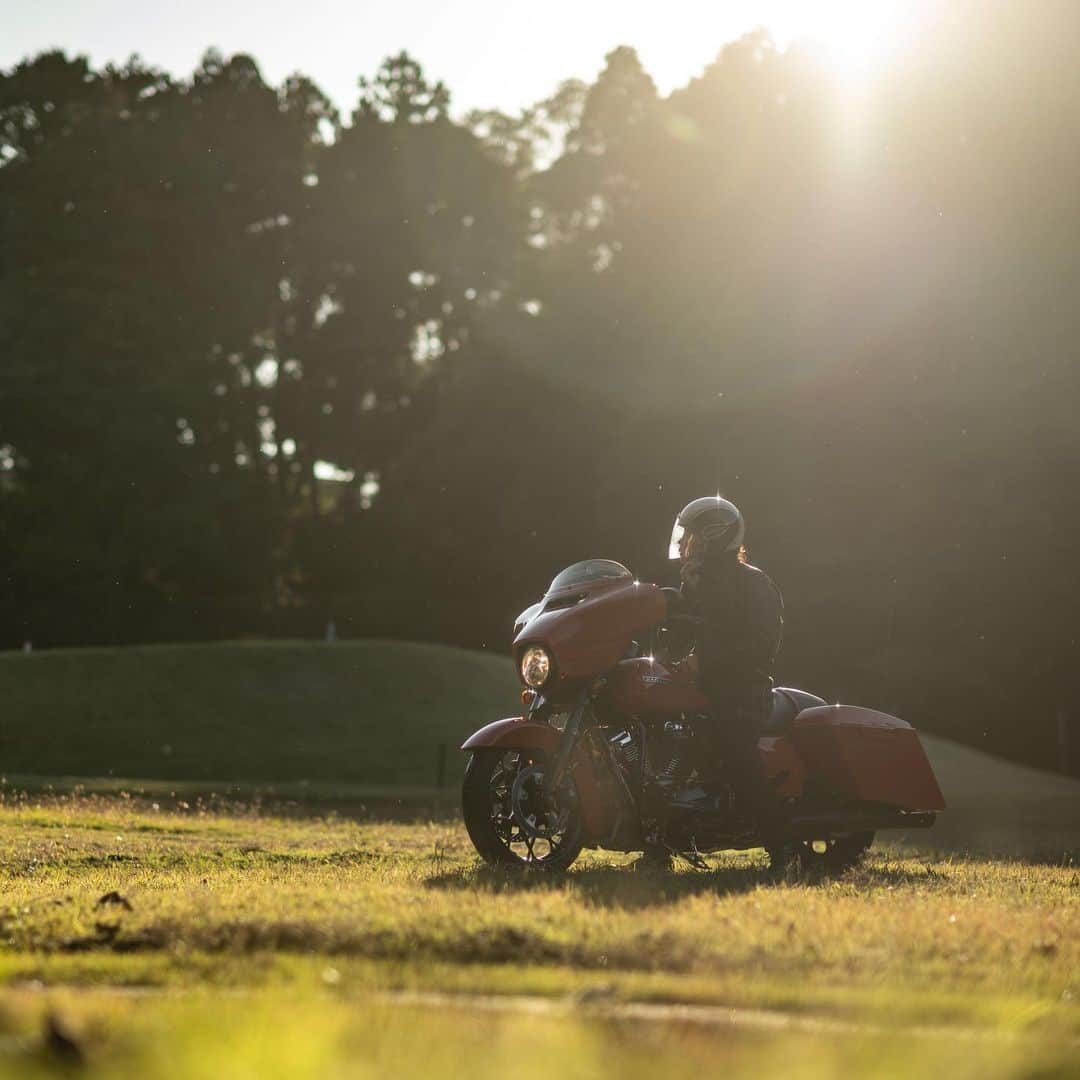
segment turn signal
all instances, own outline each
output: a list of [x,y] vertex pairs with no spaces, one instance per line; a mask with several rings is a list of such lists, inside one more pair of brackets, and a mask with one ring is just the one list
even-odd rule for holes
[[529,689],[523,689],[521,692],[521,701],[526,706],[531,706],[537,696],[536,691]]

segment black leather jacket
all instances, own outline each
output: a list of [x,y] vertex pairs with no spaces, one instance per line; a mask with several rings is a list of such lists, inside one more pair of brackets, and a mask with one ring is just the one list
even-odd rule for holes
[[771,686],[773,666],[781,644],[783,625],[783,602],[779,590],[767,574],[755,567],[740,562],[732,555],[704,561],[698,574],[685,581],[680,591],[682,610],[701,619],[697,643],[700,688],[711,700],[720,704],[765,694]]

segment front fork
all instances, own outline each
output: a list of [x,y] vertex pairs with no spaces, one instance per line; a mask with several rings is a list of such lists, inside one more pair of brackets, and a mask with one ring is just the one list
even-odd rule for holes
[[[631,790],[626,778],[612,756],[612,747],[603,740],[588,739],[593,768],[586,770],[586,776],[579,776],[579,783],[584,782],[583,800],[593,807],[593,813],[585,812],[586,823],[596,838],[603,838],[610,844],[623,835],[630,819],[634,823],[632,827],[636,835],[640,813],[639,799]],[[562,783],[572,766],[583,735],[588,735],[588,709],[597,689],[595,685],[584,690],[574,704],[552,763],[550,775],[544,777],[543,795],[546,811],[557,812],[556,794],[560,790]],[[608,769],[619,790],[615,803],[604,811],[596,804],[596,799],[601,798],[592,772],[600,763],[595,760],[598,748],[605,751],[603,766]],[[617,850],[634,850],[620,847]]]
[[580,735],[584,727],[584,717],[590,698],[590,691],[586,687],[579,696],[568,719],[552,768],[550,783],[544,783],[549,800],[558,789],[568,768],[571,757],[578,743]]

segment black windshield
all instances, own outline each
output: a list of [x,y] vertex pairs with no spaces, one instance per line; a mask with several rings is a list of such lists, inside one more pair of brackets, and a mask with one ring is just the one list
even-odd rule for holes
[[576,563],[561,571],[554,579],[549,587],[550,592],[601,580],[632,579],[632,573],[623,565],[611,560],[599,559],[592,559]]

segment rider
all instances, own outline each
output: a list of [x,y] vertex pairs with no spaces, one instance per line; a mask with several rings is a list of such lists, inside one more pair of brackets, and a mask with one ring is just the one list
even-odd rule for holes
[[736,505],[718,495],[694,499],[675,518],[668,558],[681,560],[681,589],[673,598],[673,609],[701,619],[696,650],[680,665],[696,674],[700,688],[714,706],[709,722],[699,722],[697,732],[704,752],[699,764],[706,787],[716,779],[717,762],[723,761],[739,806],[752,813],[759,830],[766,835],[782,830],[783,809],[770,787],[757,750],[757,741],[771,709],[772,669],[781,642],[784,606],[778,588],[765,573],[749,564],[743,544],[744,520]]

